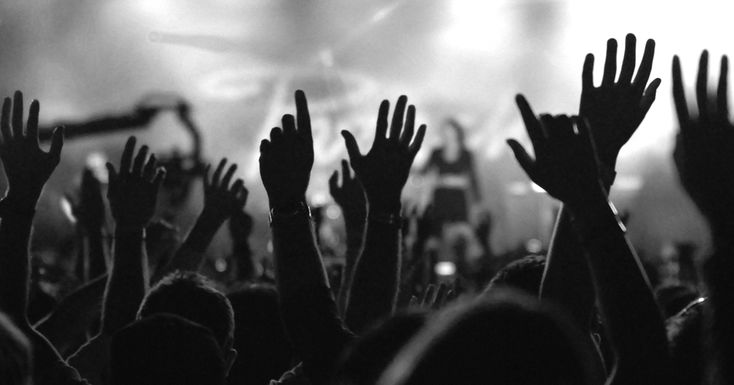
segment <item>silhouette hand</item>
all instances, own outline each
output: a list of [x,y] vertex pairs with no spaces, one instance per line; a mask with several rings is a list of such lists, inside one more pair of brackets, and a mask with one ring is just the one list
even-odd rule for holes
[[329,191],[335,202],[339,205],[343,212],[346,222],[355,222],[360,221],[363,223],[366,217],[367,209],[367,204],[364,190],[356,175],[352,175],[349,164],[346,160],[342,160],[341,164],[342,168],[342,182],[340,187],[338,182],[339,176],[339,172],[335,170],[329,180]]
[[154,153],[147,160],[149,148],[143,144],[133,162],[133,157],[136,140],[135,136],[131,136],[126,143],[121,160],[119,174],[111,163],[106,164],[109,174],[109,184],[107,196],[110,203],[112,214],[118,227],[144,227],[151,219],[155,213],[158,190],[165,176],[165,169],[157,167],[157,162]]
[[707,88],[708,68],[708,52],[704,50],[700,57],[696,90],[698,116],[690,116],[683,86],[679,57],[675,56],[673,60],[673,94],[680,128],[676,140],[674,159],[682,185],[710,223],[715,227],[726,224],[734,213],[734,127],[729,120],[728,105],[728,60],[726,56],[722,56],[717,95],[710,95]]
[[626,38],[624,55],[618,80],[615,84],[616,70],[617,43],[615,39],[608,39],[605,67],[600,87],[594,87],[593,76],[594,57],[591,53],[587,55],[584,63],[582,79],[582,89],[579,115],[586,119],[591,127],[600,162],[603,182],[607,188],[613,183],[617,156],[622,147],[632,136],[646,115],[655,99],[657,89],[661,82],[658,77],[648,85],[654,55],[655,43],[652,39],[647,40],[643,57],[634,80],[632,79],[635,68],[636,48],[636,37],[629,33]]
[[83,173],[78,202],[73,209],[74,216],[76,217],[83,228],[89,230],[103,228],[105,221],[105,206],[100,181],[94,175],[90,169],[86,168]]
[[411,104],[404,118],[407,96],[401,96],[397,102],[388,134],[388,124],[389,102],[385,99],[381,104],[379,110],[374,141],[371,149],[366,155],[362,155],[354,137],[349,131],[342,131],[352,167],[364,187],[368,202],[371,210],[398,214],[401,207],[400,199],[402,190],[407,180],[412,163],[423,142],[426,126],[421,124],[413,139],[416,109]]
[[508,142],[521,166],[532,180],[557,199],[572,205],[581,205],[591,197],[595,197],[602,188],[600,184],[598,166],[590,131],[584,122],[577,117],[541,115],[539,120],[535,115],[522,95],[518,95],[516,100],[534,149],[536,159],[532,159],[521,145],[515,140],[509,138]]
[[18,202],[24,202],[34,206],[41,194],[43,187],[60,161],[60,156],[63,145],[63,128],[59,127],[54,130],[50,151],[46,152],[39,147],[38,130],[39,102],[35,100],[31,102],[26,130],[23,127],[23,96],[20,91],[16,91],[12,103],[10,98],[5,98],[3,103],[0,124],[2,135],[2,143],[0,143],[0,154],[8,181],[9,188],[8,195]]
[[296,112],[296,118],[289,114],[282,116],[282,128],[275,127],[271,131],[269,140],[265,139],[260,144],[260,172],[262,180],[268,195],[271,208],[283,208],[300,201],[305,201],[305,195],[309,182],[310,174],[314,159],[313,144],[310,119],[306,97],[303,91],[299,90],[295,92]]
[[211,179],[209,179],[209,170],[212,165],[208,165],[205,172],[204,182],[205,198],[204,208],[201,216],[208,219],[217,224],[217,227],[234,213],[242,210],[246,203],[248,195],[248,190],[244,187],[244,183],[242,179],[238,179],[230,185],[231,180],[237,168],[237,164],[232,164],[222,178],[222,173],[227,162],[227,158],[223,158],[220,162]]

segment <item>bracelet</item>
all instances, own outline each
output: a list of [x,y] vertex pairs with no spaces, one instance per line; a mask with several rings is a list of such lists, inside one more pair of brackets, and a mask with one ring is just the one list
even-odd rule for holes
[[297,217],[298,215],[305,214],[311,220],[311,211],[309,207],[306,202],[302,201],[295,202],[295,204],[280,208],[271,208],[269,214],[269,223],[272,227],[273,222],[278,221],[276,220],[291,219]]

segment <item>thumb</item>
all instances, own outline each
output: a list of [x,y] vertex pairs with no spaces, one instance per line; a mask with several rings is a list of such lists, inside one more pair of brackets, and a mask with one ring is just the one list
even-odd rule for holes
[[345,141],[345,143],[350,160],[352,163],[359,159],[361,155],[358,145],[354,137],[350,132],[346,130],[342,130],[341,133]]

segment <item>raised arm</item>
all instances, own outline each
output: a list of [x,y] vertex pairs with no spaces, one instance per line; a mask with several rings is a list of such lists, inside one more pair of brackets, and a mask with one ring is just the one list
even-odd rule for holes
[[106,289],[102,321],[102,333],[110,335],[134,320],[139,306],[147,291],[148,286],[147,255],[145,249],[145,227],[154,215],[159,187],[166,172],[158,168],[155,155],[148,156],[148,147],[143,145],[133,160],[136,139],[134,135],[127,140],[118,172],[112,164],[107,163],[109,178],[108,197],[115,224],[115,233],[113,263]]
[[205,197],[204,206],[194,226],[183,243],[176,252],[170,262],[154,276],[153,283],[169,273],[177,270],[190,271],[198,271],[203,260],[205,251],[221,226],[235,211],[243,209],[248,196],[248,191],[244,186],[242,179],[237,179],[233,184],[231,181],[237,168],[237,164],[231,164],[222,176],[228,159],[224,158],[220,162],[211,179],[209,177],[210,166],[207,166],[204,177],[204,193]]
[[384,99],[379,109],[374,142],[368,153],[362,156],[354,136],[347,131],[342,131],[346,144],[352,167],[364,187],[368,204],[368,217],[364,250],[355,267],[346,314],[347,324],[351,329],[359,332],[378,319],[391,314],[395,306],[400,275],[401,197],[402,190],[407,180],[414,158],[421,146],[425,133],[425,125],[420,126],[414,138],[415,114],[415,107],[411,105],[406,109],[407,97],[401,96],[396,104],[391,123],[388,125],[389,102]]
[[542,115],[538,120],[524,98],[519,95],[518,103],[529,135],[535,151],[535,159],[531,158],[520,144],[513,140],[508,141],[520,164],[532,180],[566,205],[572,216],[574,227],[585,249],[606,327],[616,354],[616,362],[608,383],[621,384],[664,383],[669,380],[669,360],[666,337],[662,319],[646,276],[640,262],[626,238],[624,228],[619,221],[613,208],[606,198],[606,192],[600,177],[600,171],[590,132],[583,120],[574,117]]
[[83,173],[78,202],[74,208],[74,214],[77,219],[77,224],[83,235],[83,241],[81,259],[83,276],[84,282],[94,279],[107,272],[107,251],[105,245],[105,206],[100,181],[96,178],[91,170],[87,168]]
[[367,216],[367,204],[364,189],[356,176],[352,174],[349,164],[345,159],[341,161],[341,186],[339,182],[339,172],[335,170],[329,180],[329,192],[341,209],[345,224],[347,246],[345,256],[345,264],[342,275],[342,279],[337,300],[338,307],[341,315],[345,314],[349,291],[356,262],[363,249]]
[[277,282],[284,323],[296,350],[304,363],[304,368],[312,383],[325,383],[330,378],[338,356],[350,337],[348,332],[343,329],[316,244],[310,215],[305,196],[314,159],[311,125],[305,94],[301,90],[295,93],[297,116],[283,115],[281,127],[272,128],[269,139],[263,140],[260,145],[260,174],[268,196],[271,213],[271,225]]
[[0,204],[0,260],[0,307],[26,335],[33,345],[34,376],[34,384],[48,384],[76,377],[76,373],[61,365],[61,358],[49,342],[29,324],[26,314],[28,295],[29,269],[29,253],[28,248],[35,208],[45,184],[60,161],[60,156],[63,145],[63,129],[57,128],[54,132],[49,153],[39,148],[38,131],[39,102],[35,100],[31,102],[26,129],[23,124],[23,94],[16,90],[12,103],[9,97],[4,99],[0,119],[0,130],[2,138],[0,145],[0,155],[8,182],[9,189]]
[[674,154],[674,158],[681,184],[699,209],[709,225],[713,244],[713,252],[704,263],[705,281],[708,289],[711,311],[706,313],[710,347],[714,361],[712,376],[721,384],[734,384],[734,279],[734,258],[734,163],[734,127],[729,120],[728,101],[728,60],[726,56],[721,57],[719,82],[716,94],[709,94],[707,85],[708,71],[708,54],[705,50],[700,57],[696,90],[698,110],[697,116],[689,113],[684,90],[679,59],[676,55],[673,60],[673,92],[679,127]]

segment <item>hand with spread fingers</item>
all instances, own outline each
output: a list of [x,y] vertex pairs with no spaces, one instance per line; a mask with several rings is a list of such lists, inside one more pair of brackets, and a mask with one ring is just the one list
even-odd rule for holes
[[413,105],[408,106],[406,115],[407,96],[401,96],[397,101],[388,133],[388,117],[390,104],[386,99],[380,105],[376,127],[375,136],[372,147],[366,155],[362,154],[354,137],[349,131],[342,131],[352,167],[363,186],[366,194],[370,212],[375,212],[394,214],[399,214],[401,206],[401,192],[407,180],[414,159],[422,144],[425,134],[426,126],[421,124],[414,136],[415,116],[416,110]]
[[296,116],[287,114],[282,117],[282,128],[276,127],[271,130],[269,139],[264,139],[260,145],[260,172],[263,183],[267,192],[271,208],[279,209],[289,207],[294,204],[305,201],[305,194],[309,183],[311,170],[314,160],[313,142],[311,130],[311,124],[306,97],[303,91],[299,90],[295,92]]
[[335,170],[329,180],[329,191],[334,200],[340,207],[343,213],[348,228],[350,224],[356,224],[361,223],[363,230],[367,212],[367,204],[364,189],[357,176],[352,174],[349,164],[346,160],[341,160],[341,186],[339,183],[339,172]]
[[63,145],[63,129],[59,127],[54,131],[49,152],[44,151],[39,147],[38,132],[39,102],[35,100],[31,102],[26,128],[24,129],[23,116],[24,112],[23,95],[20,91],[16,91],[12,100],[6,97],[3,102],[0,120],[0,129],[2,133],[2,140],[0,144],[0,154],[7,178],[9,187],[8,196],[14,203],[26,203],[33,208],[41,194],[43,187],[60,161],[60,156]]
[[692,199],[715,230],[723,226],[733,227],[729,224],[734,213],[734,161],[734,125],[729,121],[728,100],[728,58],[723,55],[720,65],[720,75],[716,94],[709,93],[707,84],[708,74],[708,52],[704,50],[700,57],[696,90],[698,114],[694,115],[689,112],[682,80],[680,61],[676,55],[673,60],[673,93],[679,126],[674,153],[674,159],[681,183]]
[[237,168],[237,164],[233,163],[227,169],[226,173],[222,174],[227,163],[227,159],[223,158],[217,167],[210,180],[209,175],[210,165],[206,168],[204,180],[205,201],[202,213],[202,217],[210,218],[218,223],[217,227],[234,213],[242,210],[246,203],[248,195],[248,190],[244,187],[244,183],[242,179],[237,179],[233,184],[231,181]]
[[109,185],[107,194],[113,216],[118,227],[144,227],[151,219],[155,213],[158,191],[165,176],[165,169],[157,167],[156,155],[152,154],[148,159],[149,148],[144,144],[133,160],[136,141],[135,137],[131,136],[126,143],[121,160],[119,172],[110,162],[106,164],[109,174]]
[[661,81],[658,77],[648,84],[652,68],[655,46],[654,40],[650,39],[646,42],[644,53],[636,74],[633,79],[636,61],[636,37],[632,34],[626,35],[625,50],[618,79],[614,82],[617,75],[617,42],[614,38],[608,40],[603,76],[599,87],[594,86],[593,78],[594,56],[589,53],[585,59],[582,75],[582,89],[579,115],[586,119],[593,132],[593,136],[602,169],[602,177],[606,188],[610,187],[614,180],[616,160],[620,150],[635,132],[645,117],[655,99],[657,89]]
[[535,152],[535,159],[531,158],[524,148],[514,139],[507,140],[521,166],[532,180],[556,198],[570,205],[582,204],[591,197],[596,197],[603,189],[599,177],[599,169],[590,130],[582,119],[577,117],[542,115],[538,119],[523,96],[518,94],[516,100]]

